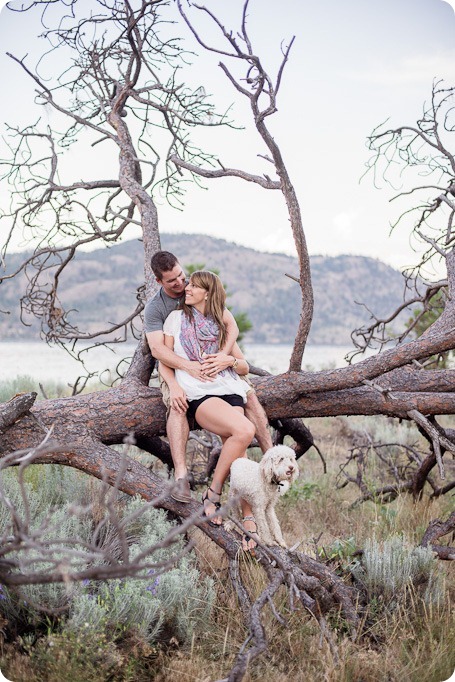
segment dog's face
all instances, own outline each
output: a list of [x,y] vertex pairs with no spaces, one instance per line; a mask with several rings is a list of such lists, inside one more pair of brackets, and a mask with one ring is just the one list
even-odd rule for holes
[[261,469],[265,478],[268,483],[279,483],[284,480],[290,485],[297,479],[299,472],[294,450],[288,446],[278,445],[268,450],[264,455],[260,464]]

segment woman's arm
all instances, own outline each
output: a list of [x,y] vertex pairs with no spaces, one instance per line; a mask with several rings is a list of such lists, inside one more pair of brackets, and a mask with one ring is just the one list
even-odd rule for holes
[[[174,370],[161,362],[159,364],[159,372],[163,380],[165,381],[169,388],[170,396],[170,406],[178,412],[183,414],[188,408],[188,404],[187,397],[185,392],[178,383],[176,379]],[[164,343],[167,348],[173,350],[174,346],[174,337],[166,334],[164,336]]]

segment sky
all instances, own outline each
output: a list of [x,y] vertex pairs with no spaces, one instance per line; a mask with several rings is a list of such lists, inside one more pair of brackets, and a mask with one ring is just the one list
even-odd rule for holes
[[[389,118],[390,125],[411,124],[421,115],[424,102],[429,102],[433,80],[443,78],[448,86],[455,84],[455,1],[435,0],[280,0],[251,0],[248,23],[254,47],[270,70],[275,72],[280,58],[280,43],[296,37],[285,72],[278,102],[278,113],[268,120],[272,134],[279,145],[301,205],[304,228],[310,255],[354,254],[375,257],[401,269],[418,260],[409,242],[410,225],[399,227],[390,234],[390,225],[399,215],[391,200],[395,193],[383,182],[376,188],[371,174],[361,179],[370,155],[365,140],[377,125]],[[160,203],[160,231],[208,234],[260,250],[296,254],[282,193],[264,190],[234,178],[205,182],[206,189],[189,188],[182,212]],[[27,16],[4,9],[0,12],[0,92],[10,94],[2,99],[0,124],[22,120],[33,112],[33,85],[5,54],[8,50],[17,56],[40,54],[39,26]],[[257,172],[260,167],[257,155],[265,150],[249,124],[244,103],[233,104],[233,119],[248,126],[246,131],[218,132],[209,139],[224,165]],[[235,93],[218,66],[219,57],[206,52],[194,64],[189,77],[201,82],[222,106],[237,101]],[[238,26],[243,3],[239,0],[221,4],[219,0],[208,0],[207,6],[222,13],[225,25]],[[197,49],[188,32],[183,31],[190,47]],[[127,236],[137,236],[133,229]]]

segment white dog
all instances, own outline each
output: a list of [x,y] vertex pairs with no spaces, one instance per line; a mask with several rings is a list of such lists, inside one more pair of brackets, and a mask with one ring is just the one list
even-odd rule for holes
[[236,459],[231,466],[229,498],[241,498],[249,502],[256,522],[260,541],[267,545],[278,545],[286,547],[274,508],[279,496],[285,493],[288,489],[290,484],[295,481],[299,474],[298,467],[294,450],[284,445],[278,445],[268,450],[264,455],[260,463],[243,458]]

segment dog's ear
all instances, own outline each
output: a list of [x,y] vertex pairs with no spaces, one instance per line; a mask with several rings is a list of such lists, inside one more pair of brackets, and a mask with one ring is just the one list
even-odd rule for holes
[[269,454],[270,450],[264,454],[264,455],[260,463],[260,467],[263,475],[267,483],[271,483],[274,475],[273,466],[273,457]]

